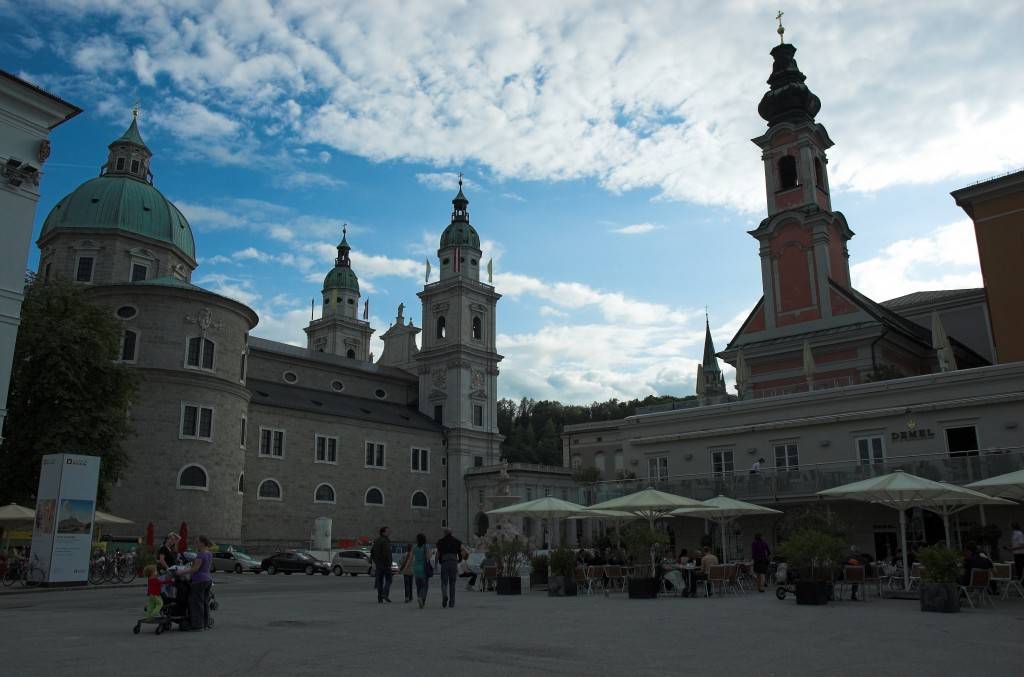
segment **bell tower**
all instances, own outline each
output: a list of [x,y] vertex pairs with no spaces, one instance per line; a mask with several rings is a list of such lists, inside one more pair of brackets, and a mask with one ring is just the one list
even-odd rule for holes
[[373,331],[365,317],[361,321],[358,317],[360,296],[358,279],[351,266],[350,255],[351,248],[347,241],[347,226],[343,226],[343,237],[337,248],[338,253],[334,268],[326,275],[322,290],[322,317],[318,320],[312,320],[306,329],[308,350],[332,353],[365,362],[370,361],[369,344]]
[[752,140],[761,148],[764,167],[768,217],[750,234],[760,242],[765,327],[769,329],[786,325],[831,318],[835,313],[836,292],[830,289],[829,280],[845,288],[850,288],[847,242],[853,235],[842,213],[832,210],[828,177],[826,152],[833,144],[824,126],[814,120],[822,101],[805,86],[806,76],[800,71],[794,58],[796,47],[783,42],[770,51],[775,63],[768,81],[770,87],[761,100],[757,112],[768,122],[768,132]]
[[452,220],[442,234],[439,245],[440,281],[426,285],[418,295],[422,302],[423,333],[421,350],[415,356],[419,378],[419,407],[422,412],[447,428],[447,525],[461,538],[469,537],[471,525],[463,476],[469,468],[499,463],[501,436],[497,424],[497,388],[498,364],[503,357],[496,352],[496,304],[500,297],[491,285],[479,282],[480,237],[468,221],[468,200],[463,192],[460,178],[458,195],[453,199]]

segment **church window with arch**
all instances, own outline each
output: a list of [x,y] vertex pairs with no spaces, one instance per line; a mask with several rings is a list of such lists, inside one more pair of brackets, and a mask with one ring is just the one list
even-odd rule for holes
[[815,177],[815,183],[816,187],[822,190],[825,190],[824,169],[821,159],[816,156],[813,161]]
[[187,342],[185,366],[188,368],[193,368],[207,370],[213,370],[215,365],[215,343],[211,340],[204,337],[190,337]]
[[265,479],[260,484],[257,491],[257,496],[258,500],[266,500],[281,501],[283,492],[280,483],[274,479]]
[[138,340],[138,333],[130,329],[125,329],[122,336],[121,344],[120,357],[119,361],[129,363],[134,363],[136,359]]
[[445,316],[442,315],[437,317],[436,324],[436,338],[440,339],[444,339],[446,336],[446,321]]
[[779,184],[779,190],[783,191],[797,187],[799,185],[796,161],[795,157],[788,155],[783,155],[778,162]]
[[420,490],[416,490],[412,495],[411,500],[411,508],[417,508],[424,509],[429,507],[429,501],[426,493]]
[[203,467],[194,464],[186,466],[179,472],[177,485],[179,489],[208,490],[208,478],[207,473]]
[[482,340],[482,319],[478,316],[474,316],[472,320],[472,338],[475,340]]
[[380,488],[372,487],[365,493],[364,504],[367,505],[377,505],[382,506],[385,504],[384,495]]
[[321,503],[334,504],[336,501],[336,494],[333,486],[327,483],[322,483],[316,487],[314,494],[314,503]]

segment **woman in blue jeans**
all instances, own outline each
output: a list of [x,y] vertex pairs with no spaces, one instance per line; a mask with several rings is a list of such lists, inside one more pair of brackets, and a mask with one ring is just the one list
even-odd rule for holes
[[419,609],[424,607],[427,595],[429,582],[429,566],[430,554],[425,535],[419,532],[416,537],[416,545],[412,548],[413,562],[413,573],[417,594]]

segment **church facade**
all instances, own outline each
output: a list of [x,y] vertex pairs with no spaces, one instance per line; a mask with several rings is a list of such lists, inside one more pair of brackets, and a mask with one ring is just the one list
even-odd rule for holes
[[438,249],[441,277],[420,292],[425,327],[422,350],[415,341],[421,330],[405,319],[401,304],[393,324],[383,335],[384,351],[375,363],[368,347],[374,330],[360,315],[359,279],[351,264],[347,233],[343,233],[334,267],[324,278],[322,316],[306,326],[306,348],[253,337],[259,319],[251,308],[190,283],[198,261],[188,219],[152,184],[151,155],[134,118],[125,133],[112,142],[101,173],[58,202],[45,221],[38,240],[40,278],[65,277],[87,287],[89,299],[107,306],[123,327],[119,360],[139,371],[142,382],[130,412],[134,433],[125,443],[130,465],[113,489],[110,510],[143,526],[152,521],[162,533],[187,522],[192,530],[224,543],[242,543],[257,552],[308,545],[316,518],[330,518],[333,541],[373,535],[381,525],[390,525],[396,539],[411,540],[421,531],[434,538],[444,526],[468,536],[471,522],[464,476],[470,468],[497,465],[501,449],[496,414],[498,362],[495,342],[498,293],[480,279],[480,239],[469,220],[468,200],[460,188]]

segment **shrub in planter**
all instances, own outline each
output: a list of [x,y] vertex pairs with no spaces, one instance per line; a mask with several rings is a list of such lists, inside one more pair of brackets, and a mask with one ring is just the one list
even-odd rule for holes
[[577,592],[575,581],[576,558],[573,552],[567,548],[561,547],[551,553],[549,567],[550,574],[548,585],[548,596],[575,596]]
[[[652,528],[646,524],[637,524],[625,530],[623,534],[623,539],[633,564],[645,564],[654,562],[654,549],[657,545],[667,543],[668,539],[664,531]],[[652,576],[645,576],[630,579],[627,584],[629,598],[641,599],[656,598],[658,590],[658,579]]]
[[549,579],[549,557],[546,555],[536,555],[529,560],[531,565],[530,582],[531,587],[548,585]]
[[498,559],[502,571],[497,582],[497,594],[521,594],[521,580],[519,576],[519,570],[526,561],[526,540],[518,536],[506,537],[502,535],[492,540],[488,552]]
[[951,548],[936,545],[918,550],[918,559],[924,568],[921,575],[920,604],[922,611],[951,613],[960,611],[959,592],[957,581],[963,557],[960,552]]
[[778,554],[786,559],[790,566],[795,568],[800,575],[796,585],[797,604],[825,604],[830,599],[832,591],[832,574],[842,554],[844,542],[840,537],[812,528],[802,528],[791,533],[786,541],[777,550]]

